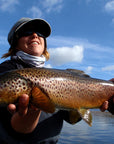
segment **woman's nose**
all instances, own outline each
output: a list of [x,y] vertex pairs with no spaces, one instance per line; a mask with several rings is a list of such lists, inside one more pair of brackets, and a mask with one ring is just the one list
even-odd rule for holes
[[34,37],[38,37],[37,33],[33,32],[32,35]]

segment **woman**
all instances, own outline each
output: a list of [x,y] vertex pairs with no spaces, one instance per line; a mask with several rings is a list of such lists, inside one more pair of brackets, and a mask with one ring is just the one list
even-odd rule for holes
[[[0,119],[0,143],[16,144],[21,143],[27,144],[46,143],[56,143],[58,140],[59,135],[62,128],[63,122],[63,120],[74,123],[78,122],[81,118],[79,117],[78,116],[76,120],[69,120],[69,113],[65,111],[60,111],[56,112],[53,114],[46,113],[32,106],[29,106],[29,99],[28,95],[24,94],[19,98],[19,100],[18,105],[10,104],[8,105],[8,109],[10,113],[4,108],[0,108],[0,113],[2,116]],[[49,59],[49,54],[47,50],[46,38],[50,35],[51,31],[49,24],[45,21],[41,19],[22,18],[13,26],[8,35],[8,41],[11,47],[7,53],[3,55],[3,59],[9,56],[12,58],[10,60],[3,62],[0,66],[0,73],[10,70],[23,68],[30,67],[43,67],[45,62],[45,61]]]
[[[0,119],[0,143],[16,144],[21,143],[27,144],[48,143],[56,143],[58,140],[59,135],[61,131],[63,123],[63,119],[70,123],[75,123],[81,120],[80,116],[78,114],[76,118],[77,119],[72,119],[71,114],[65,111],[60,111],[56,112],[53,114],[46,113],[32,106],[29,106],[29,99],[28,95],[24,94],[19,98],[19,100],[18,105],[10,104],[8,106],[8,111],[4,108],[0,108],[0,113],[2,117]],[[13,26],[9,33],[8,37],[8,41],[11,47],[10,48],[8,52],[2,56],[5,58],[11,55],[11,59],[2,63],[0,66],[0,72],[4,72],[10,70],[23,68],[30,67],[43,67],[46,59],[47,61],[49,58],[49,54],[47,50],[46,39],[50,34],[51,33],[51,29],[48,23],[42,19],[38,19],[22,18]],[[108,108],[108,102],[104,102],[102,109],[101,107],[102,111]]]

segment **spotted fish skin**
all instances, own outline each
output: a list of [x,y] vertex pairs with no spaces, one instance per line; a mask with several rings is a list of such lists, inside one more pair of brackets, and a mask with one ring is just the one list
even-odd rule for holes
[[2,74],[0,76],[0,106],[8,105],[8,104],[17,102],[19,97],[23,94],[28,94],[30,98],[30,103],[37,107],[38,108],[46,112],[51,113],[55,112],[55,108],[61,109],[59,110],[64,109],[69,111],[70,120],[74,123],[81,117],[81,118],[91,126],[92,122],[92,116],[89,110],[88,109],[94,108],[98,108],[102,105],[104,101],[111,99],[114,94],[114,85],[111,81],[107,81],[98,79],[91,78],[87,75],[83,73],[83,71],[76,70],[74,69],[60,70],[56,69],[38,68],[25,68],[23,69],[10,71]]
[[[85,75],[80,75],[80,71],[78,72],[74,70],[60,70],[56,69],[36,68],[24,68],[26,69],[14,70],[0,75],[0,104],[7,104],[16,102],[19,96],[25,93],[32,97],[32,92],[34,87],[36,87],[41,90],[41,92],[45,94],[50,101],[57,107],[61,109],[71,109],[71,110],[83,108],[97,108],[101,106],[103,102],[109,99],[113,96],[114,92],[114,85],[112,82],[103,80],[96,79],[84,76]],[[36,105],[37,107],[37,101],[35,101]]]
[[1,74],[0,77],[0,105],[8,104],[11,103],[15,103],[20,95],[24,93],[28,94],[29,95],[30,95],[31,89],[32,84],[30,80],[29,82],[29,79],[25,79],[24,77],[17,73],[12,72],[8,72],[8,73]]

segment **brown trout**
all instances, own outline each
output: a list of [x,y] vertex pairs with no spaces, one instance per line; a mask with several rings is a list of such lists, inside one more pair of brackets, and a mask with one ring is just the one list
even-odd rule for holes
[[2,74],[0,76],[0,106],[11,103],[16,103],[19,97],[20,96],[25,93],[29,95],[31,104],[35,105],[37,107],[46,112],[52,113],[55,112],[55,109],[62,109],[78,113],[90,126],[91,124],[91,115],[88,109],[98,108],[102,105],[104,101],[109,100],[114,94],[114,85],[113,83],[109,81],[91,78],[87,75],[83,73],[83,71],[76,70],[74,69],[60,70],[56,69],[38,68],[25,68],[23,69],[10,71]]

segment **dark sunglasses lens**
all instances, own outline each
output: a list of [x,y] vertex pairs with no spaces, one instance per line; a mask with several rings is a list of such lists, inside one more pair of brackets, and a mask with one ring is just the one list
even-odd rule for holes
[[44,39],[44,36],[38,32],[30,31],[25,31],[18,33],[19,38],[20,37],[33,35],[31,34],[36,33],[39,37],[43,37]]
[[40,37],[45,37],[43,35],[38,32],[34,32]]
[[22,32],[22,31],[18,33],[17,34],[18,38],[26,36],[32,35],[33,32],[25,31]]
[[29,36],[33,34],[33,32],[31,31],[26,31],[21,34],[24,36]]
[[35,33],[40,37],[46,38],[44,37],[46,36],[44,36],[38,32],[30,31],[23,31],[22,33],[22,31],[16,35],[18,35],[18,38],[25,36],[29,36],[33,34],[34,33]]

